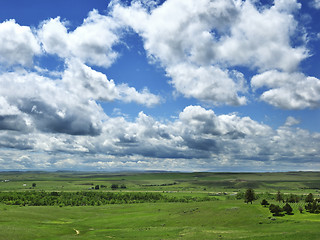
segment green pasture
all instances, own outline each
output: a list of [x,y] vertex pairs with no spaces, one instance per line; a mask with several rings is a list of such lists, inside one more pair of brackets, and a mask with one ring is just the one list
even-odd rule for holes
[[246,204],[238,200],[229,200],[221,201],[193,203],[151,203],[108,205],[96,207],[25,207],[0,205],[0,239],[8,240],[13,239],[105,239],[264,239],[286,239],[290,240],[319,239],[319,229],[320,219],[319,215],[307,213],[300,214],[296,209],[294,215],[274,218],[269,212],[267,208],[262,207],[259,203]]
[[[304,207],[306,202],[290,203],[294,214],[281,217],[274,217],[267,208],[260,205],[261,199],[255,201],[251,204],[245,204],[243,200],[236,200],[235,193],[243,192],[248,188],[253,188],[255,192],[266,196],[270,193],[275,194],[279,189],[283,195],[293,194],[302,195],[313,193],[315,198],[320,198],[320,172],[258,173],[143,173],[61,172],[0,172],[0,192],[42,191],[49,192],[80,192],[84,191],[105,192],[109,191],[120,192],[157,192],[172,197],[181,198],[185,196],[194,197],[202,197],[211,196],[213,201],[197,202],[191,201],[187,203],[175,202],[167,202],[123,204],[110,204],[98,206],[27,206],[5,205],[0,203],[0,240],[26,240],[33,239],[37,240],[74,239],[189,239],[200,240],[204,239],[285,240],[315,240],[320,239],[320,214],[314,214],[304,211],[299,213],[299,207]],[[111,184],[124,184],[127,188],[111,190]],[[269,203],[284,205],[270,198]],[[97,190],[88,190],[97,185],[101,187]],[[33,182],[36,186],[32,187]]]
[[[0,172],[0,191],[23,191],[32,189],[32,183],[36,183],[36,190],[53,191],[85,191],[97,185],[103,185],[107,187],[99,190],[109,191],[112,184],[125,185],[127,189],[120,189],[123,191],[159,191],[192,192],[235,192],[249,188],[253,188],[257,192],[277,192],[278,190],[288,193],[306,194],[310,192],[315,193],[319,193],[320,185],[320,172],[297,172],[275,173],[133,173],[104,173],[98,172],[94,173],[76,172]],[[4,182],[6,180],[10,181]]]

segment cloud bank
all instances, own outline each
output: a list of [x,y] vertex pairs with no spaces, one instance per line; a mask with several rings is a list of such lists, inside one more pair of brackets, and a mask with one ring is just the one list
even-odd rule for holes
[[[255,97],[277,108],[290,110],[315,109],[320,107],[320,79],[304,74],[299,67],[302,61],[310,57],[306,29],[296,20],[295,15],[301,8],[301,4],[294,0],[276,0],[271,6],[260,6],[257,1],[223,0],[184,0],[167,0],[162,4],[152,1],[135,1],[126,5],[118,1],[111,1],[107,15],[102,15],[96,10],[91,11],[80,26],[71,29],[69,22],[58,17],[45,19],[35,28],[20,25],[14,20],[0,22],[0,169],[161,169],[184,170],[253,170],[262,168],[267,170],[292,169],[310,170],[319,167],[320,151],[320,133],[313,133],[298,127],[299,121],[291,116],[280,127],[274,128],[238,113],[216,114],[212,107],[224,105],[240,106],[248,104]],[[163,103],[163,96],[150,92],[146,86],[141,90],[109,78],[106,73],[97,69],[108,69],[122,56],[116,49],[125,45],[126,35],[137,34],[141,38],[149,63],[163,68],[176,95],[197,100],[199,104],[186,106],[171,119],[161,120],[141,111],[133,121],[123,116],[113,117],[106,114],[101,104],[115,101],[153,107]],[[63,63],[62,69],[48,70],[39,65],[43,57],[56,58]],[[243,68],[254,73],[250,78]]]

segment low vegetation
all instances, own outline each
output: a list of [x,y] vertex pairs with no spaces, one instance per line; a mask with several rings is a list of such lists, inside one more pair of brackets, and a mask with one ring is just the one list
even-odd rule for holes
[[294,173],[109,173],[85,173],[63,172],[48,173],[42,172],[0,172],[0,239],[97,239],[217,239],[310,240],[316,239],[319,235],[320,207],[319,196],[320,177],[319,173],[302,172]]
[[196,202],[217,200],[216,198],[207,196],[203,197],[180,196],[178,197],[165,195],[160,193],[146,192],[126,192],[124,193],[120,192],[116,193],[112,192],[47,192],[28,191],[24,192],[0,192],[0,203],[3,203],[7,205],[34,206],[97,206],[109,204],[126,204],[150,202]]

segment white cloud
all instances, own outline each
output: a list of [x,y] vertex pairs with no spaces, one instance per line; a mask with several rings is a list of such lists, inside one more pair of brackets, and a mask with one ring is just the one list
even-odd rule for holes
[[243,96],[238,96],[238,92],[246,92],[245,81],[242,74],[236,71],[226,71],[214,66],[202,66],[198,67],[188,64],[180,64],[167,68],[168,74],[173,78],[172,83],[176,90],[188,97],[192,97],[218,105],[222,103],[233,105],[244,105],[247,99]]
[[223,115],[218,116],[211,110],[207,110],[199,106],[188,106],[179,114],[179,119],[183,124],[185,130],[190,133],[190,131],[194,134],[201,136],[202,133],[206,135],[210,134],[214,136],[222,136],[234,138],[243,138],[247,135],[251,136],[262,135],[271,130],[268,126],[258,123],[254,121],[248,117],[241,118],[235,114]]
[[316,108],[320,106],[320,80],[314,77],[305,76],[304,74],[300,73],[289,73],[272,70],[257,75],[252,78],[251,83],[253,88],[257,89],[265,86],[266,87],[271,88],[263,93],[260,98],[264,101],[274,106],[286,109],[297,109],[312,108]]
[[7,116],[20,114],[20,112],[16,106],[13,106],[8,103],[5,97],[1,96],[0,97],[0,116]]
[[18,72],[9,72],[0,75],[0,85],[6,87],[0,89],[0,129],[6,130],[29,131],[40,131],[52,133],[61,133],[75,135],[97,135],[101,133],[102,123],[107,117],[102,108],[96,101],[109,101],[118,100],[126,102],[135,102],[149,106],[159,103],[160,99],[158,96],[152,94],[146,89],[139,92],[135,89],[124,84],[117,85],[103,74],[94,70],[77,60],[68,61],[67,67],[62,75],[62,79],[53,79],[39,75],[36,73],[24,71]]
[[317,9],[320,9],[320,0],[312,0],[310,4],[311,6]]
[[[290,116],[284,125],[275,130],[266,125],[257,122],[248,117],[240,117],[236,114],[216,115],[212,109],[205,109],[199,106],[188,106],[180,113],[178,118],[171,122],[160,122],[141,112],[134,121],[128,121],[121,117],[113,118],[107,118],[102,124],[101,134],[97,136],[86,136],[82,135],[72,136],[64,134],[36,132],[25,135],[1,132],[0,137],[0,146],[26,150],[24,159],[19,159],[21,156],[2,147],[0,167],[5,164],[14,168],[36,167],[41,168],[67,168],[86,169],[91,168],[112,169],[138,168],[148,169],[152,168],[163,169],[207,169],[217,168],[246,166],[251,169],[255,166],[266,168],[284,166],[288,163],[287,169],[297,166],[301,168],[305,162],[316,164],[317,159],[320,159],[320,133],[311,133],[305,130],[293,127],[299,122]],[[30,155],[31,151],[39,153],[37,157]],[[46,155],[46,152],[54,152],[54,155]],[[10,162],[9,158],[16,159]]]
[[130,87],[126,84],[122,84],[118,86],[118,90],[120,97],[118,98],[122,101],[127,102],[135,102],[139,104],[145,105],[149,107],[151,107],[160,103],[162,101],[161,100],[160,96],[155,95],[151,93],[150,92],[147,88],[143,88],[141,92],[138,92],[135,88],[131,87]]
[[291,116],[290,116],[286,119],[285,126],[293,126],[298,124],[301,122],[299,120]]
[[292,14],[302,6],[294,0],[277,0],[271,8],[258,9],[252,1],[228,1],[218,0],[212,1],[206,0],[196,1],[188,0],[184,1],[174,0],[168,0],[158,7],[151,10],[145,8],[143,3],[139,1],[134,1],[131,6],[122,6],[116,2],[112,4],[113,8],[112,16],[124,25],[128,25],[143,38],[145,49],[151,61],[159,62],[165,69],[168,76],[172,78],[171,82],[177,91],[187,97],[192,97],[215,104],[222,104],[241,105],[246,103],[246,96],[239,96],[239,93],[244,93],[246,88],[243,79],[239,82],[239,78],[231,77],[232,67],[243,66],[260,70],[279,69],[287,71],[294,71],[302,60],[309,56],[305,46],[291,46],[291,39],[297,35],[297,23]]
[[293,117],[288,117],[284,125],[276,129],[235,113],[218,115],[211,109],[206,109],[200,106],[187,106],[174,120],[162,122],[142,112],[131,122],[117,109],[113,118],[106,115],[98,101],[123,101],[152,106],[161,102],[161,98],[145,88],[138,90],[126,84],[118,84],[101,72],[93,69],[92,65],[108,67],[117,60],[118,53],[112,48],[120,43],[129,26],[141,36],[150,62],[159,63],[164,68],[176,91],[184,96],[215,104],[245,105],[247,101],[247,88],[244,74],[234,69],[238,67],[248,67],[259,72],[251,80],[252,89],[262,91],[261,99],[277,107],[288,109],[316,108],[320,106],[320,80],[297,72],[298,64],[309,55],[305,46],[291,46],[291,40],[296,36],[298,25],[293,15],[301,6],[294,0],[276,0],[272,6],[258,8],[255,1],[210,0],[168,0],[156,7],[156,1],[132,1],[131,6],[122,6],[115,2],[111,4],[114,8],[109,16],[100,15],[96,10],[92,11],[82,24],[71,31],[59,17],[42,22],[35,36],[29,27],[20,26],[12,20],[0,24],[0,64],[6,67],[17,65],[24,67],[32,66],[33,57],[38,54],[58,55],[65,63],[65,68],[60,72],[51,72],[38,66],[33,66],[34,72],[16,68],[0,75],[0,95],[0,169],[38,168],[119,169],[127,168],[162,169],[207,169],[231,166],[261,167],[276,166],[303,166],[304,161],[316,165],[320,157],[320,135],[295,127],[300,122]]
[[84,98],[97,100],[102,101],[107,101],[120,100],[126,102],[134,102],[148,106],[152,106],[156,104],[160,103],[160,97],[153,94],[146,88],[139,92],[136,89],[125,84],[116,85],[113,80],[108,80],[106,75],[100,72],[96,71],[77,60],[73,59],[66,62],[68,66],[63,75],[62,80],[63,84],[68,90],[76,95],[80,95]]
[[180,1],[173,0],[165,2],[159,7],[152,10],[150,15],[140,2],[136,1],[129,7],[125,7],[118,5],[114,6],[113,16],[132,28],[141,35],[144,41],[144,45],[150,60],[160,61],[161,65],[166,69],[168,76],[172,78],[171,82],[178,92],[188,97],[193,97],[216,104],[227,104],[240,105],[245,103],[246,99],[238,96],[238,91],[243,92],[243,86],[244,82],[238,83],[227,70],[223,70],[217,66],[210,66],[214,62],[215,54],[214,49],[215,41],[214,37],[210,32],[211,28],[216,28],[220,31],[224,31],[224,25],[233,20],[236,10],[231,1],[217,1],[213,2],[205,1]]
[[118,91],[116,85],[113,80],[108,80],[106,75],[100,72],[98,72],[87,66],[76,59],[71,60],[67,61],[67,67],[62,76],[62,81],[66,89],[78,96],[80,95],[87,99],[91,99],[103,101],[112,101],[119,98]]
[[88,18],[85,19],[82,25],[78,27],[73,31],[68,31],[66,22],[61,22],[60,17],[48,20],[43,22],[41,27],[38,31],[38,35],[43,45],[45,51],[51,54],[56,54],[63,58],[77,58],[86,63],[98,66],[109,67],[116,59],[118,55],[112,48],[115,44],[119,43],[119,36],[116,32],[120,25],[111,18],[107,16],[101,15],[95,10],[89,12]]
[[5,66],[8,67],[12,65],[18,64],[29,67],[32,66],[33,61],[33,57],[41,53],[41,49],[39,44],[37,40],[28,26],[21,26],[14,21],[16,20],[11,20],[0,23],[0,63]]
[[230,34],[223,35],[220,40],[217,49],[217,57],[222,61],[226,61],[227,64],[244,66],[255,67],[261,70],[278,69],[289,71],[294,71],[302,60],[308,56],[307,50],[304,46],[298,47],[291,46],[291,38],[296,36],[297,27],[297,23],[293,17],[292,12],[300,8],[300,5],[294,0],[285,0],[281,1],[275,1],[275,5],[270,8],[259,10],[249,1],[245,1],[238,5],[239,11],[239,18],[230,27]]
[[95,135],[99,133],[100,125],[104,115],[102,108],[89,99],[81,98],[81,95],[70,94],[68,89],[63,88],[60,80],[54,81],[48,78],[40,76],[35,73],[15,73],[13,72],[0,75],[0,84],[7,87],[0,89],[0,95],[5,97],[8,103],[21,113],[18,117],[22,117],[29,126],[29,129],[33,127],[39,130],[47,132],[57,132],[71,134],[84,134]]

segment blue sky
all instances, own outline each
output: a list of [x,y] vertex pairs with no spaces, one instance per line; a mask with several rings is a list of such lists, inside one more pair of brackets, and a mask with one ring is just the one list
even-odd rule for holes
[[114,1],[96,0],[41,1],[3,0],[0,4],[0,170],[34,169],[47,170],[103,170],[107,171],[132,170],[223,171],[267,171],[320,170],[320,70],[319,66],[320,34],[320,0],[303,1],[289,0],[263,1],[220,0]]

